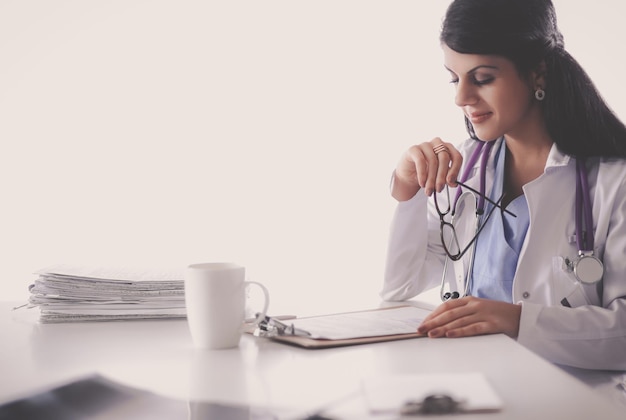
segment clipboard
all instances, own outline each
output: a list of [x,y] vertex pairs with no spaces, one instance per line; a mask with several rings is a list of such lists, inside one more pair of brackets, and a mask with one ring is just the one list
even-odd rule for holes
[[[363,393],[371,414],[376,415],[414,415],[478,413],[491,413],[499,411],[503,408],[503,403],[483,372],[441,372],[439,373],[403,374],[395,374],[365,378],[362,381]],[[428,401],[439,400],[434,406],[428,407]],[[447,400],[447,404],[440,403]]]
[[281,336],[271,337],[272,340],[294,345],[300,347],[308,349],[321,349],[355,345],[391,341],[415,338],[420,337],[424,337],[425,335],[415,332],[417,333],[410,333],[390,335],[345,339],[320,339],[298,336]]
[[268,328],[265,332],[272,331],[269,335],[264,333],[262,324],[254,331],[254,335],[267,337],[276,341],[308,349],[319,349],[382,342],[424,337],[425,335],[417,332],[417,328],[431,310],[409,305],[390,307],[309,317],[291,320],[289,325],[274,320],[268,317],[265,319],[271,324],[278,327],[272,330]]

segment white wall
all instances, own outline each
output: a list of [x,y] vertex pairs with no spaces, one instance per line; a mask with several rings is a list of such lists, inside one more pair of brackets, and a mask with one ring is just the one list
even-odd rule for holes
[[[225,0],[221,1],[127,0],[1,0],[0,5],[0,252],[0,300],[24,300],[35,270],[55,263],[181,267],[193,262],[228,260],[244,263],[253,279],[267,283],[276,303],[296,299],[350,299],[354,293],[375,300],[382,278],[387,231],[394,205],[387,190],[390,173],[402,151],[413,143],[440,136],[454,142],[466,136],[441,60],[437,34],[447,1],[299,1]],[[624,6],[620,0],[598,0],[590,7],[587,0],[557,0],[556,5],[568,49],[584,65],[616,112],[626,119],[626,86],[623,79]]]

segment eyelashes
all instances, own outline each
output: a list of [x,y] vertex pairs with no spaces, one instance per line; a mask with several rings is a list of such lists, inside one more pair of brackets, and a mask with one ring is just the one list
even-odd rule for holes
[[492,77],[488,78],[487,78],[480,80],[475,80],[472,82],[478,86],[481,86],[489,84],[494,81],[494,78]]
[[[483,86],[489,84],[494,81],[494,77],[488,77],[490,78],[480,79],[472,79],[471,83],[477,86]],[[453,79],[449,82],[452,84],[458,84],[459,80],[460,79]]]

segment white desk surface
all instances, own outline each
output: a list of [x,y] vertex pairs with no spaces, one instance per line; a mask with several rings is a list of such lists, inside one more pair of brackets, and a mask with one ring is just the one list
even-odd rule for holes
[[[502,335],[496,335],[459,339],[415,339],[321,350],[307,350],[248,335],[243,336],[239,348],[216,351],[202,351],[193,348],[185,320],[65,324],[38,324],[35,317],[23,310],[11,311],[12,303],[0,302],[0,404],[40,389],[92,373],[99,373],[111,379],[182,400],[199,399],[269,406],[295,406],[308,409],[318,407],[359,390],[361,378],[390,374],[460,372],[483,372],[505,404],[498,413],[462,415],[463,419],[624,419],[624,413],[586,385]],[[363,400],[358,395],[327,412],[339,418],[370,418]]]

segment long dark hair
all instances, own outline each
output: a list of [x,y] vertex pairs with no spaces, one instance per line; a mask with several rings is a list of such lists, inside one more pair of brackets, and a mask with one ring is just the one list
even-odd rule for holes
[[[439,40],[453,50],[460,53],[502,56],[512,61],[520,74],[525,76],[545,62],[545,98],[541,105],[548,132],[562,152],[579,157],[602,156],[617,156],[626,157],[626,128],[607,105],[582,67],[564,48],[563,37],[558,29],[555,10],[551,0],[454,0],[448,8]],[[472,125],[466,118],[466,124],[471,137],[476,138]]]

